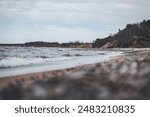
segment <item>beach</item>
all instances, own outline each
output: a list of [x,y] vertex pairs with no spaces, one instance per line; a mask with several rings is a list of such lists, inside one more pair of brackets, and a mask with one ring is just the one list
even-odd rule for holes
[[95,99],[150,99],[150,48],[137,49],[133,49],[122,49],[124,52],[124,54],[115,57],[106,61],[96,63],[81,65],[74,67],[56,70],[45,71],[34,73],[25,74],[0,78],[0,99],[44,99],[42,100],[49,99]]

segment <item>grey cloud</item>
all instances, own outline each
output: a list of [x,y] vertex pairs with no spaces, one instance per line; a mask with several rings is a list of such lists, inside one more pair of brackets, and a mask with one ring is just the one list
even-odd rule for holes
[[149,11],[149,8],[146,8],[150,5],[150,1],[148,0],[128,0],[124,1],[120,0],[0,0],[0,14],[7,15],[14,14],[12,13],[25,14],[23,13],[27,14],[32,12],[35,13],[39,13],[40,15],[45,14],[49,15],[50,14],[52,13],[57,14],[57,12],[67,13],[71,12],[72,14],[75,13],[90,13],[88,14],[89,16],[93,13],[98,15],[96,16],[103,15],[104,15],[108,13],[112,13],[112,15],[116,14],[114,13],[120,11],[124,12],[128,12],[129,10],[129,15],[132,11],[134,13],[139,7],[139,10],[144,11],[144,9],[148,9]]
[[[94,31],[93,27],[97,29],[96,33],[91,32],[91,35],[96,34],[97,34],[98,30],[101,34],[107,34],[115,32],[118,28],[122,28],[123,27],[128,23],[138,22],[144,19],[149,19],[150,17],[149,10],[150,12],[150,0],[0,0],[0,19],[14,20],[16,20],[16,22],[20,19],[21,19],[20,23],[23,20],[28,20],[32,23],[36,25],[44,25],[44,27],[46,22],[50,25],[56,25],[57,27],[58,33],[59,31],[60,33],[59,28],[63,30],[64,28],[68,27],[68,25],[73,25],[68,28],[67,29],[67,31],[71,30],[72,27],[78,27],[82,28],[82,32],[84,30],[86,30],[89,35],[90,33],[90,29]],[[71,31],[72,35],[76,33],[73,31],[77,32],[77,30],[75,30]],[[64,24],[63,27],[58,25],[60,24]],[[83,37],[83,33],[81,34],[82,36],[80,37]],[[13,35],[15,35],[15,31]],[[54,36],[51,35],[53,38]],[[36,34],[36,32],[33,33]],[[87,30],[88,27],[88,32]]]
[[119,0],[0,0],[0,17],[4,17],[6,16],[12,18],[24,17],[31,20],[39,22],[52,21],[73,22],[79,22],[83,21],[92,22],[99,24],[107,23],[110,24],[116,22],[125,23],[136,20],[137,21],[144,19],[149,18],[150,16],[149,12],[150,8],[149,9],[150,1],[148,0],[125,0],[127,1]]

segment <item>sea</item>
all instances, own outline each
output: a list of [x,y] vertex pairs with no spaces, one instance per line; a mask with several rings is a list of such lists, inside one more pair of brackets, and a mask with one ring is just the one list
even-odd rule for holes
[[90,64],[106,61],[107,61],[122,54],[124,53],[121,51],[108,50],[96,49],[92,48],[94,49],[88,48],[90,49],[82,48],[61,48],[41,47],[20,47],[4,46],[0,46],[0,78],[25,74],[39,72],[47,71],[56,70],[74,67],[81,65]]

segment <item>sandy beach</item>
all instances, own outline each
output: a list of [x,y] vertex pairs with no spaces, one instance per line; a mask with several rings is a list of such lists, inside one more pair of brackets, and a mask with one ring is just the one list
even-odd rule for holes
[[0,99],[150,99],[150,49],[146,49],[130,49],[126,50],[125,54],[114,58],[108,61],[98,63],[94,64],[85,65],[59,70],[50,71],[34,73],[15,76],[10,77],[0,78]]

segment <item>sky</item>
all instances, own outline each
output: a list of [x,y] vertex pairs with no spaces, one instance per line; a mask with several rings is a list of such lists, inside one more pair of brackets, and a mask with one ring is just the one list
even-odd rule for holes
[[114,34],[118,32],[118,29],[122,29],[125,28],[126,24],[131,23],[135,23],[143,21],[143,19],[150,19],[150,0],[0,0],[0,43],[21,43],[33,41],[57,42],[67,42],[72,41],[91,42],[97,38],[101,38],[109,36],[110,34]]

